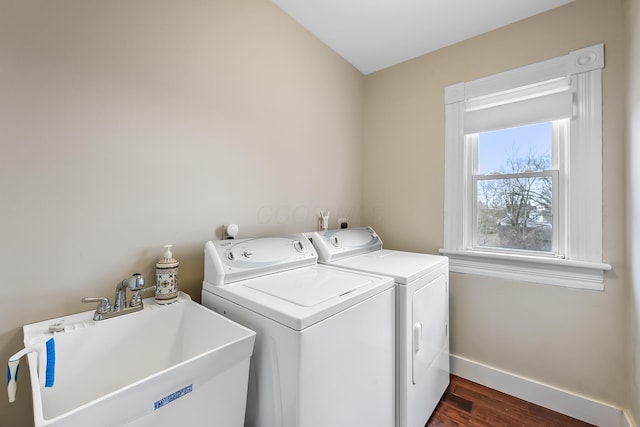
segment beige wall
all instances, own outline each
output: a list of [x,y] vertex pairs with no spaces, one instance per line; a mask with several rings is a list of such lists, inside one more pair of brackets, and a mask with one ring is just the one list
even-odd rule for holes
[[628,389],[628,406],[636,422],[640,421],[640,271],[640,226],[637,221],[640,216],[640,159],[640,0],[627,0],[627,14],[630,32],[629,57],[629,69],[628,108],[627,163],[628,189],[627,220],[629,240],[628,244],[629,252],[630,288],[629,286],[628,350],[629,358],[627,367]]
[[[0,2],[0,253],[3,297],[0,303],[0,360],[5,360],[22,345],[20,325],[88,308],[78,302],[85,295],[112,295],[115,282],[138,270],[152,280],[153,265],[163,243],[173,243],[181,265],[181,287],[199,301],[203,242],[217,236],[220,225],[237,221],[244,236],[313,229],[318,208],[331,209],[332,227],[339,215],[374,226],[384,238],[386,247],[435,253],[442,244],[444,141],[443,87],[542,60],[593,44],[605,42],[604,103],[604,254],[615,269],[606,275],[605,292],[580,291],[452,274],[451,345],[455,354],[598,399],[631,407],[639,420],[639,351],[638,249],[633,250],[634,289],[629,319],[625,318],[624,186],[624,80],[627,54],[622,23],[623,0],[584,0],[365,77],[298,26],[268,0],[212,2],[152,0],[66,1],[21,0]],[[16,404],[0,399],[1,425],[31,426],[29,387],[25,377],[21,378]],[[638,81],[632,77],[630,163],[640,161],[631,141],[638,139]],[[638,0],[628,0],[634,47],[640,46]],[[629,194],[638,207],[639,189],[632,185]],[[630,219],[631,230],[637,247],[640,235]],[[629,218],[637,217],[637,207],[629,209]],[[631,75],[640,73],[636,58]],[[634,325],[626,336],[626,319]]]
[[568,5],[365,77],[365,114],[362,213],[361,222],[372,225],[384,238],[386,247],[435,253],[442,246],[443,236],[444,119],[443,90],[447,85],[470,80],[566,54],[573,50],[599,43],[605,43],[603,168],[604,180],[604,259],[614,267],[605,277],[605,292],[597,292],[515,282],[458,274],[451,274],[451,353],[491,366],[602,401],[622,405],[626,402],[627,373],[621,367],[625,366],[625,298],[626,294],[624,172],[624,105],[627,56],[622,0],[579,0]]
[[[90,309],[79,302],[84,295],[113,295],[116,282],[139,270],[152,282],[153,266],[163,244],[174,243],[174,253],[181,262],[180,286],[199,302],[202,277],[204,242],[217,236],[220,225],[237,222],[243,236],[314,230],[318,208],[331,210],[331,225],[336,227],[338,215],[350,217],[355,225],[360,214],[363,76],[267,0],[200,1],[138,0],[72,0],[66,1],[22,0],[0,2],[0,283],[0,360],[4,361],[21,347],[23,324]],[[32,425],[28,377],[20,379],[17,402],[10,405],[0,397],[0,425],[25,426]]]

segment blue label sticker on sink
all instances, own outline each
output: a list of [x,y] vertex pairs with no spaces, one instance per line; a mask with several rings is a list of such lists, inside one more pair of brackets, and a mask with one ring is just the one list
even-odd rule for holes
[[154,405],[154,411],[180,398],[189,393],[193,391],[193,385],[191,384],[184,387],[155,402]]

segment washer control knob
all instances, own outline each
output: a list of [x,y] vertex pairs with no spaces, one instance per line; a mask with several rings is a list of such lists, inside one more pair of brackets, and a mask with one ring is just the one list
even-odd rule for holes
[[249,249],[245,249],[243,252],[243,256],[247,258],[248,258],[252,257],[254,253],[253,251]]
[[333,245],[333,246],[338,247],[342,246],[341,245],[341,243],[338,237],[338,236],[333,235],[330,240]]
[[293,242],[293,246],[296,251],[300,253],[305,253],[306,251],[304,246],[301,241],[297,240]]

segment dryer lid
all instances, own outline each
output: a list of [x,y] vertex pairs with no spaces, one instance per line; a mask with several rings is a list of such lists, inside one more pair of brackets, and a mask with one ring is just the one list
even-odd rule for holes
[[354,228],[331,230],[313,233],[311,238],[314,246],[318,252],[318,259],[322,262],[330,262],[360,254],[372,252],[382,249],[382,241],[375,231],[370,227],[360,227]]
[[382,249],[377,251],[372,252],[341,259],[330,263],[331,265],[355,270],[365,272],[370,272],[394,277],[396,283],[406,285],[437,270],[444,269],[448,269],[448,258],[443,256],[427,254]]

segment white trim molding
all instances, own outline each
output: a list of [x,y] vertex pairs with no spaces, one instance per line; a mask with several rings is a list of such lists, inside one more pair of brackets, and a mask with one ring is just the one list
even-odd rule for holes
[[459,356],[451,354],[450,358],[451,374],[455,375],[524,400],[597,426],[608,427],[637,427],[628,410],[565,390],[505,371]]
[[604,287],[604,272],[611,270],[611,265],[604,263],[577,261],[548,257],[537,257],[515,254],[500,254],[476,251],[462,251],[442,249],[439,252],[449,258],[450,271],[468,274],[481,274],[485,276],[550,285],[603,291]]

